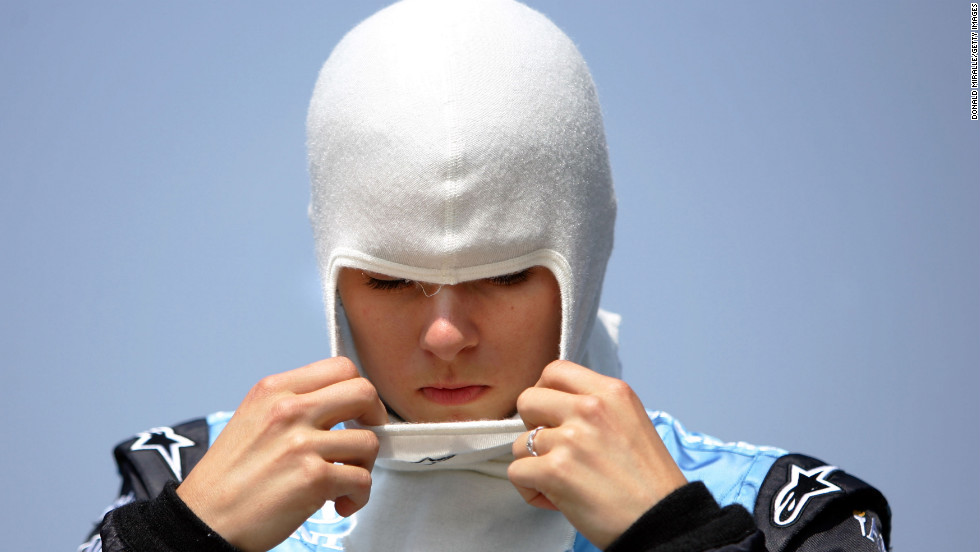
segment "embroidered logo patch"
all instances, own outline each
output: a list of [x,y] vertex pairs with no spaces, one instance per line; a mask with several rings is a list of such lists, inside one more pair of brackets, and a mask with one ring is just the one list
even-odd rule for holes
[[862,511],[855,511],[852,516],[860,525],[860,531],[862,536],[873,543],[879,552],[886,552],[886,548],[882,534],[876,518],[867,516],[866,512]]
[[100,534],[96,534],[88,541],[82,544],[78,547],[77,552],[102,552],[102,542]]
[[340,551],[344,550],[343,542],[344,538],[351,533],[357,522],[356,514],[346,518],[335,514],[333,501],[328,501],[321,510],[317,512],[295,531],[290,538],[315,547],[317,551],[326,550],[335,550]]
[[134,451],[147,450],[159,452],[178,481],[182,481],[182,473],[181,460],[179,452],[180,448],[196,446],[194,442],[186,437],[175,433],[171,427],[157,427],[141,433],[129,450]]
[[794,464],[790,465],[789,481],[780,490],[776,496],[773,505],[773,520],[776,525],[786,526],[795,522],[809,500],[820,495],[841,491],[841,488],[826,480],[830,473],[836,470],[835,466],[824,465],[810,470],[806,470]]

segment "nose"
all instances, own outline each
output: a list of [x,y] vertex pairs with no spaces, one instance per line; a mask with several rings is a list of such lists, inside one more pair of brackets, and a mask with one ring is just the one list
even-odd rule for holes
[[477,328],[473,322],[472,306],[466,296],[466,291],[457,286],[446,285],[439,293],[426,298],[426,319],[420,334],[420,347],[445,361],[451,361],[463,351],[476,346],[479,340]]

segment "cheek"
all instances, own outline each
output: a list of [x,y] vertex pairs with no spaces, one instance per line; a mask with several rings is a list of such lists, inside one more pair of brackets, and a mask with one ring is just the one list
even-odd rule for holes
[[547,344],[545,353],[549,361],[559,358],[560,349],[562,314],[561,298],[557,283],[553,280],[547,285],[547,291],[543,296],[539,307],[540,319],[537,321],[540,329],[540,339]]
[[348,311],[348,318],[350,322],[355,347],[364,373],[378,388],[382,395],[390,394],[390,386],[395,383],[392,378],[397,378],[398,372],[390,369],[396,359],[399,355],[398,340],[394,338],[389,327],[390,321],[380,311],[369,306],[360,306],[352,311]]
[[549,285],[535,293],[512,305],[509,310],[510,319],[508,323],[510,342],[516,345],[539,368],[558,358],[561,333],[561,303],[559,293]]
[[367,328],[379,321],[380,317],[377,316],[377,311],[370,306],[362,303],[355,306],[353,309],[347,307],[347,313],[352,325],[361,333]]
[[374,305],[370,298],[357,293],[348,293],[345,298],[344,307],[350,327],[355,347],[364,369],[370,373],[378,361],[377,355],[386,349],[384,341],[387,331],[384,313]]
[[352,310],[347,311],[356,347],[362,361],[366,362],[374,359],[395,347],[402,337],[398,334],[405,331],[405,324],[400,322],[390,313],[367,302],[358,305]]

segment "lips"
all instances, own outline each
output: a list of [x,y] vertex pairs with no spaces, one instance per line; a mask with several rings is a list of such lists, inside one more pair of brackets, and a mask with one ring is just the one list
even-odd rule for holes
[[460,405],[468,403],[475,400],[488,390],[490,386],[480,385],[469,385],[457,387],[422,387],[420,391],[424,397],[433,402],[443,405]]

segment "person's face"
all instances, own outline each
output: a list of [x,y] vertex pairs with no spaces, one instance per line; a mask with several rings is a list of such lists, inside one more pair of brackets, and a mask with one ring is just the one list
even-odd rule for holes
[[540,266],[518,273],[446,286],[421,284],[376,273],[346,268],[339,275],[338,290],[347,315],[362,368],[388,406],[404,420],[414,422],[435,422],[506,418],[515,414],[517,397],[523,390],[535,384],[545,366],[558,357],[561,327],[561,303],[558,283],[550,271]]

